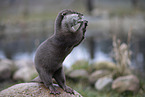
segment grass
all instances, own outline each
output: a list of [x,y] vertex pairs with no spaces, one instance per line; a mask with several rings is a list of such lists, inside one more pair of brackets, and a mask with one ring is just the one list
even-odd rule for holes
[[[123,93],[119,94],[121,93],[117,93],[117,92],[112,90],[108,91],[103,91],[101,92],[96,90],[94,87],[90,86],[88,82],[83,80],[81,80],[81,81],[77,83],[71,80],[67,79],[67,84],[82,95],[84,97],[145,97],[145,95],[144,90],[140,90],[139,93],[135,94],[134,94],[131,92],[127,91]],[[145,87],[145,82],[141,84],[144,84]]]

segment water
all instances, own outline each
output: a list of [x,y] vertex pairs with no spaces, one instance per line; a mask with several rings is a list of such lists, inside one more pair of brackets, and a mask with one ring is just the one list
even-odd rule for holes
[[[90,63],[94,62],[105,61],[112,61],[112,60],[109,55],[109,54],[104,53],[100,48],[101,47],[95,48],[95,52],[94,57],[95,55],[94,59],[91,59],[91,56],[87,49],[89,49],[84,47],[85,44],[83,44],[85,43],[81,44],[77,47],[75,47],[71,53],[67,56],[63,63],[65,66],[69,68],[72,64],[78,60],[86,60],[90,62]],[[17,52],[12,56],[13,60],[23,60],[21,59],[26,60],[34,60],[35,53],[35,49],[34,51],[30,52],[32,53],[28,52]],[[3,51],[0,51],[0,59],[5,59],[6,57]]]

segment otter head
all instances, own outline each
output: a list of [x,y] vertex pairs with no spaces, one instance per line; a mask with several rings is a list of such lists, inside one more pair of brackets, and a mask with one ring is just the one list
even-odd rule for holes
[[83,15],[81,14],[69,14],[65,15],[62,21],[62,25],[63,29],[65,29],[66,32],[73,32],[77,31],[80,26],[80,24],[83,20]]

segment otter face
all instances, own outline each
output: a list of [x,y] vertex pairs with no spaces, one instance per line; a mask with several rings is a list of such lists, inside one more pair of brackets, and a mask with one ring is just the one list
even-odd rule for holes
[[78,14],[67,14],[69,15],[65,15],[63,20],[62,23],[63,26],[67,27],[71,30],[75,31],[79,28],[80,24],[83,20],[83,16],[82,16]]

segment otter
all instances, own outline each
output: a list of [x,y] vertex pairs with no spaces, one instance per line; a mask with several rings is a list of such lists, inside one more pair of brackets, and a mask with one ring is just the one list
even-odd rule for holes
[[[61,93],[57,90],[55,88],[53,85],[52,78],[54,78],[58,84],[62,89],[68,93],[73,94],[75,94],[74,93],[73,89],[72,89],[66,85],[65,75],[64,73],[62,64],[67,55],[71,52],[73,48],[80,44],[84,37],[86,30],[86,28],[88,21],[82,19],[83,14],[80,13],[69,9],[65,9],[60,12],[59,13],[55,21],[55,23],[54,34],[49,38],[42,42],[38,48],[37,48],[34,61],[35,65],[35,67],[39,75],[39,76],[32,81],[43,82],[46,87],[50,89],[50,93],[53,94],[59,94]],[[78,24],[79,22],[80,24],[80,25],[76,31],[73,27],[73,26]]]

